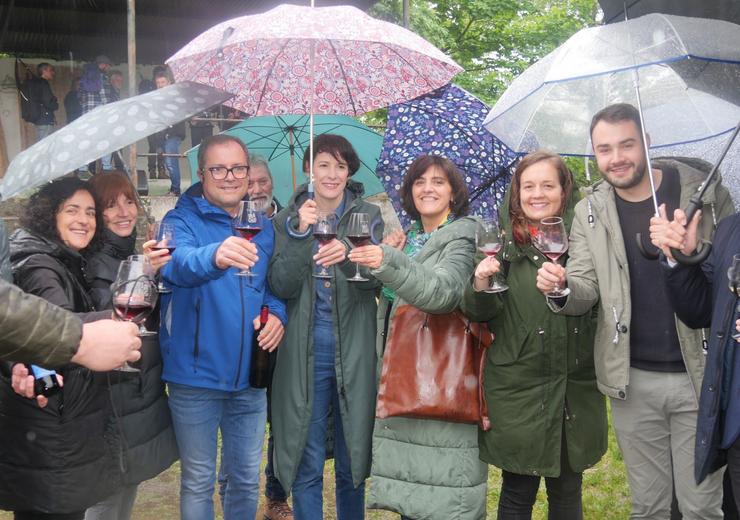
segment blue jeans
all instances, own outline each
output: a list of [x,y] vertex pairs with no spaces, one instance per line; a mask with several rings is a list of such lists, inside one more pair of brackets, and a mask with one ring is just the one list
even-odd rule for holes
[[228,475],[228,485],[223,502],[224,520],[255,518],[259,492],[259,471],[266,418],[266,405],[265,390],[249,388],[241,391],[229,392],[199,388],[169,383],[169,403],[176,437],[181,457],[181,480],[180,499],[181,519],[186,520],[205,520],[214,518],[213,496],[216,479],[216,465],[219,428],[221,432],[223,457],[229,462]]
[[[179,157],[164,157],[164,163],[169,174],[171,182],[171,186],[170,190],[176,194],[180,194],[181,177],[179,163]],[[176,136],[170,136],[165,139],[163,148],[164,154],[180,154],[180,146],[182,139]]]
[[35,125],[36,135],[36,142],[40,141],[45,138],[49,136],[50,134],[54,132],[55,128],[53,124],[44,124],[42,125]]
[[318,321],[314,328],[314,391],[312,412],[307,441],[292,489],[294,515],[297,520],[315,520],[323,518],[323,501],[322,497],[324,464],[326,455],[326,445],[327,425],[330,409],[334,410],[334,445],[337,519],[342,520],[354,520],[364,518],[364,482],[356,488],[353,485],[350,461],[344,436],[335,374],[335,339],[332,327]]

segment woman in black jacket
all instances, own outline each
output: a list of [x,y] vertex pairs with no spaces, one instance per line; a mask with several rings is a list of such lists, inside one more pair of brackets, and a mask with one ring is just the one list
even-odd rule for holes
[[[164,385],[161,379],[161,358],[157,336],[142,338],[142,360],[139,373],[112,372],[108,377],[112,413],[106,419],[106,430],[113,432],[117,441],[113,448],[122,472],[122,486],[111,496],[89,508],[85,515],[85,520],[130,520],[139,482],[155,477],[179,458]],[[120,262],[135,253],[136,223],[140,208],[133,185],[124,172],[112,172],[95,176],[90,182],[94,191],[98,211],[102,216],[101,247],[91,255],[86,272],[91,289],[90,294],[98,309],[112,309],[110,287],[115,280]],[[160,267],[171,258],[167,251],[152,252],[150,248],[156,242],[150,241],[143,245],[154,267]],[[149,323],[150,330],[156,330],[155,324]],[[157,312],[152,317],[156,322]]]
[[[7,375],[0,383],[0,509],[14,510],[16,520],[38,519],[71,520],[83,519],[85,508],[116,491],[119,484],[119,475],[106,438],[110,433],[105,430],[106,418],[110,412],[100,376],[71,363],[59,371],[64,379],[64,389],[49,398],[46,407],[40,408],[35,401],[16,394]],[[41,297],[68,310],[83,314],[83,319],[92,320],[107,316],[95,313],[84,276],[85,261],[83,255],[99,228],[93,196],[87,184],[75,178],[63,178],[45,186],[30,198],[19,229],[10,238],[11,261],[15,283],[27,292]]]

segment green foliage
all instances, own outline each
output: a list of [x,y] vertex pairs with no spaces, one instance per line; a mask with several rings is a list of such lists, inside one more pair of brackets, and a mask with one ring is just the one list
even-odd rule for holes
[[[561,44],[579,29],[596,24],[597,0],[440,0],[436,1],[410,0],[410,28],[434,44],[458,62],[466,70],[455,78],[455,82],[489,104],[494,104],[514,77]],[[402,0],[380,0],[370,9],[373,16],[400,24],[402,19]]]

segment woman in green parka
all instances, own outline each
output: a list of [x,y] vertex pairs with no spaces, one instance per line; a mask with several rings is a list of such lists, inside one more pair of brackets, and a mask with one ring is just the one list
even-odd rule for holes
[[[333,452],[335,462],[337,517],[341,520],[356,520],[364,517],[364,482],[370,471],[370,452],[376,394],[375,368],[376,357],[374,344],[377,282],[365,272],[367,281],[349,282],[356,267],[345,259],[350,246],[346,238],[350,216],[357,213],[368,213],[372,237],[382,238],[383,226],[379,208],[362,200],[363,186],[349,178],[360,166],[359,158],[349,142],[341,136],[324,134],[315,138],[313,167],[315,192],[313,199],[306,185],[299,187],[288,206],[275,217],[275,246],[268,276],[273,293],[286,301],[288,317],[284,340],[278,350],[272,386],[271,407],[274,447],[273,463],[277,477],[285,489],[292,489],[294,514],[297,520],[316,520],[322,518],[323,471],[328,437],[334,439]],[[320,212],[337,214],[337,238],[321,246],[311,233]],[[315,264],[328,267],[332,279],[314,278]],[[308,149],[303,162],[304,172],[309,168]]]
[[[379,358],[383,357],[385,335],[399,306],[410,304],[425,312],[436,314],[450,313],[459,307],[463,291],[472,274],[477,220],[466,216],[469,205],[468,194],[459,171],[448,159],[437,156],[420,156],[409,168],[400,191],[403,207],[415,221],[405,236],[400,230],[386,238],[383,245],[357,248],[350,253],[350,260],[371,268],[371,274],[384,286],[378,309],[377,344]],[[404,519],[423,520],[477,520],[486,516],[487,466],[479,460],[476,425],[425,419],[395,417],[376,421],[373,437],[373,458],[371,487],[368,497],[368,507],[386,509],[400,513]]]
[[[536,287],[537,270],[546,259],[531,243],[541,219],[561,216],[569,229],[576,197],[572,175],[560,156],[545,151],[538,151],[524,157],[517,166],[507,199],[500,212],[500,224],[508,238],[499,257],[483,258],[476,268],[472,284],[467,284],[462,305],[463,312],[474,321],[487,321],[496,338],[488,351],[484,377],[484,387],[492,427],[490,431],[479,433],[480,459],[503,469],[503,479],[498,511],[499,520],[530,520],[541,476],[546,478],[549,520],[577,520],[583,517],[581,496],[582,472],[599,461],[607,448],[607,424],[604,398],[597,389],[593,355],[594,325],[591,314],[572,317],[553,314],[548,308],[545,299]],[[499,294],[483,293],[493,275],[505,276],[510,290]]]

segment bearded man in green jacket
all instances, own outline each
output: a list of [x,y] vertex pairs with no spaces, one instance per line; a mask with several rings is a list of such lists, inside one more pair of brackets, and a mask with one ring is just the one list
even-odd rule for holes
[[[654,212],[639,112],[629,104],[614,104],[600,111],[591,120],[591,139],[597,163],[604,179],[586,191],[585,198],[578,203],[570,237],[568,268],[546,262],[538,271],[537,285],[542,293],[549,293],[556,283],[568,284],[570,295],[547,301],[553,311],[578,316],[599,302],[595,349],[595,366],[599,389],[610,398],[613,424],[626,467],[632,495],[632,518],[669,519],[673,486],[684,519],[722,519],[722,470],[712,474],[698,486],[694,480],[694,448],[699,395],[704,369],[704,338],[707,331],[690,329],[675,317],[661,280],[659,261],[642,255],[634,238],[640,232],[647,246],[649,221]],[[658,200],[667,205],[669,215],[678,207],[684,207],[706,177],[704,173],[679,160],[655,160],[653,164],[653,174]],[[706,191],[700,235],[710,238],[718,220],[734,211],[728,191],[717,182]]]

